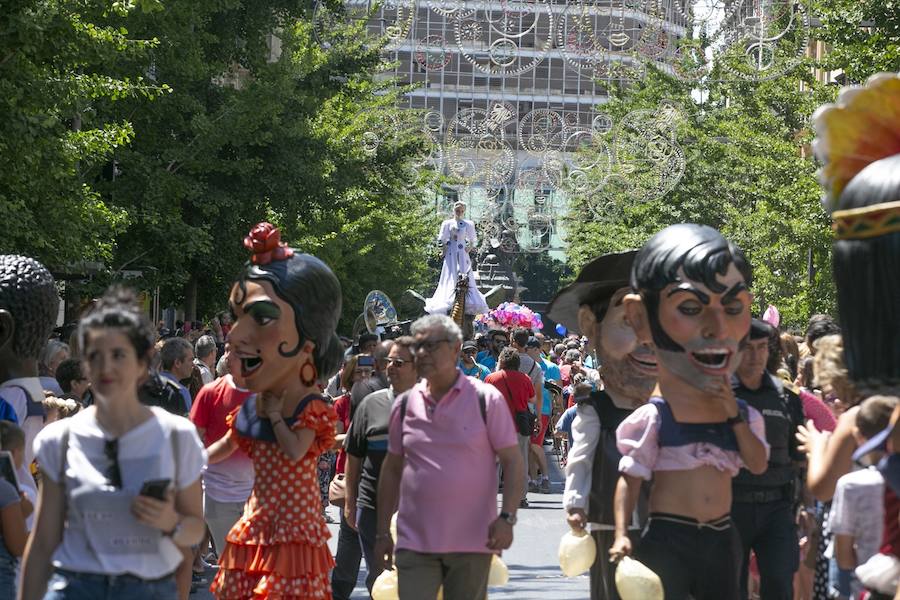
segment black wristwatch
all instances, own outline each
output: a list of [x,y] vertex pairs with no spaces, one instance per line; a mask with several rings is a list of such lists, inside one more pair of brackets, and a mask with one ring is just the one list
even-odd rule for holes
[[512,526],[516,525],[517,521],[517,515],[506,512],[500,512],[499,517],[504,520]]
[[746,422],[741,412],[739,411],[736,416],[729,418],[725,421],[726,424],[732,427],[740,423]]

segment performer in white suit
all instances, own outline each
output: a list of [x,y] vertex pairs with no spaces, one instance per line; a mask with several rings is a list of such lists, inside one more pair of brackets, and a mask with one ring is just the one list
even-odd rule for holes
[[441,247],[444,260],[439,285],[433,296],[425,302],[425,310],[430,314],[447,314],[453,305],[457,280],[460,273],[468,274],[469,286],[466,302],[466,314],[475,315],[488,312],[489,308],[482,293],[477,289],[469,253],[477,247],[477,240],[474,222],[464,219],[466,204],[458,200],[454,205],[454,218],[445,220],[441,225],[438,241]]

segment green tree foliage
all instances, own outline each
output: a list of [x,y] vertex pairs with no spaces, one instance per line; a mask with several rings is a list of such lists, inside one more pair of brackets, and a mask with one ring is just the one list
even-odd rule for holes
[[[636,109],[657,109],[664,100],[680,108],[683,116],[677,127],[677,139],[686,156],[685,174],[670,193],[647,200],[635,200],[626,194],[618,195],[597,215],[587,208],[597,197],[574,197],[570,226],[569,262],[576,268],[599,254],[639,247],[647,238],[667,225],[682,222],[704,223],[720,230],[746,252],[754,268],[755,313],[761,313],[767,303],[778,306],[786,323],[800,325],[813,313],[832,311],[835,302],[830,267],[830,223],[820,205],[821,192],[815,177],[816,165],[804,152],[812,137],[807,125],[814,109],[832,96],[833,90],[818,88],[805,68],[792,75],[761,83],[715,83],[699,104],[690,88],[661,73],[652,72],[631,90],[619,94],[603,107],[616,121]],[[805,81],[806,91],[801,92],[800,80]],[[616,130],[607,135],[611,144]]]
[[830,45],[830,53],[825,59],[825,66],[830,69],[842,69],[851,83],[862,84],[871,75],[881,72],[900,72],[900,4],[895,0],[815,0],[814,13],[821,19],[821,27],[815,30],[816,36]]
[[122,23],[138,35],[160,39],[148,59],[122,56],[116,66],[124,72],[141,68],[173,91],[151,103],[130,97],[110,107],[106,118],[131,122],[135,132],[133,142],[115,153],[120,175],[97,186],[108,203],[129,215],[128,227],[117,236],[113,266],[143,269],[147,285],[162,285],[164,303],[197,297],[199,315],[223,308],[229,285],[247,256],[240,242],[254,223],[267,218],[284,228],[283,238],[299,249],[318,254],[335,269],[344,287],[345,318],[351,320],[361,310],[365,293],[376,287],[391,293],[417,284],[425,274],[421,243],[435,226],[420,210],[411,160],[421,149],[419,139],[397,126],[385,132],[384,122],[397,122],[392,82],[376,78],[381,62],[377,41],[366,40],[360,25],[330,24],[328,49],[315,36],[310,5],[280,0],[254,2],[201,0],[194,2],[165,2],[163,11],[125,16]]
[[[166,89],[144,81],[142,68],[114,72],[106,67],[122,56],[141,60],[155,45],[153,38],[135,39],[124,26],[113,26],[109,23],[111,14],[119,21],[135,10],[134,6],[84,0],[0,0],[0,204],[4,233],[0,242],[0,253],[23,253],[36,257],[57,270],[75,261],[110,258],[113,249],[112,236],[127,226],[128,212],[107,203],[92,185],[114,150],[130,142],[135,130],[126,118],[105,118],[98,113],[117,101],[132,98],[144,103]],[[154,2],[144,2],[141,10],[153,10]]]
[[518,255],[515,266],[515,271],[519,276],[523,284],[527,288],[525,292],[521,294],[521,299],[525,302],[530,301],[549,301],[562,286],[564,281],[572,276],[572,271],[566,263],[554,258],[547,253],[527,253]]

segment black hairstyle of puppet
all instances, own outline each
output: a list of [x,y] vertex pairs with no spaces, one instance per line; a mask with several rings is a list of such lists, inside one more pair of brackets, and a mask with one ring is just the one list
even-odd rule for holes
[[[0,255],[0,345],[19,359],[37,359],[55,325],[58,311],[59,300],[53,276],[41,263],[31,258],[17,255]],[[10,317],[2,318],[2,312],[8,313]]]
[[726,288],[717,280],[717,276],[724,276],[730,265],[734,264],[743,277],[748,289],[752,283],[752,273],[751,268],[740,248],[724,238],[718,231],[708,226],[693,224],[677,224],[665,228],[649,239],[639,251],[635,258],[631,273],[631,287],[640,294],[645,305],[653,340],[657,348],[675,352],[685,352],[683,348],[666,334],[659,321],[659,306],[660,292],[667,286],[682,280],[678,271],[682,270],[687,279],[702,283],[715,293],[723,293]]
[[320,380],[326,380],[339,369],[345,351],[336,331],[342,308],[342,295],[340,283],[332,271],[323,261],[312,255],[296,252],[279,242],[278,231],[272,224],[262,223],[256,226],[245,240],[245,245],[255,252],[238,277],[237,284],[241,294],[237,301],[242,302],[246,291],[246,281],[268,281],[280,299],[292,306],[299,339],[296,348],[278,348],[282,356],[294,356],[300,352],[306,341],[314,342],[313,362]]
[[[858,239],[836,239],[833,244],[833,268],[847,369],[858,390],[896,394],[900,393],[900,228],[880,235]],[[837,206],[838,211],[849,211],[900,201],[900,154],[875,161],[851,179],[840,195]],[[895,218],[900,222],[900,205],[895,209]]]

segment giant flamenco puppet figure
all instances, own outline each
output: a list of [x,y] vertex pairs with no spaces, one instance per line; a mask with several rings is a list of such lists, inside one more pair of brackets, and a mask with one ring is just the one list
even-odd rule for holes
[[[619,600],[614,581],[616,565],[608,560],[604,551],[612,545],[614,529],[613,500],[621,455],[616,446],[616,427],[637,408],[647,402],[656,382],[656,359],[649,344],[638,342],[635,332],[627,322],[623,300],[631,291],[629,279],[636,250],[600,256],[586,265],[572,284],[559,291],[548,309],[548,316],[574,333],[587,336],[589,344],[597,349],[604,388],[587,394],[576,394],[576,416],[572,426],[573,443],[567,459],[565,490],[563,500],[570,526],[578,533],[588,527],[599,551],[590,571],[591,600]],[[646,498],[650,487],[646,485],[637,511],[629,524],[629,533],[635,543],[646,520]]]
[[219,599],[274,598],[330,599],[329,571],[335,565],[326,542],[330,536],[322,515],[316,469],[318,456],[332,447],[335,435],[336,414],[320,394],[320,384],[338,370],[344,349],[335,333],[341,310],[341,288],[334,274],[327,265],[314,256],[297,252],[280,242],[278,230],[266,222],[255,226],[243,243],[253,253],[230,293],[229,303],[235,320],[229,335],[230,349],[238,356],[246,386],[254,393],[231,418],[228,434],[208,448],[210,463],[220,462],[236,451],[243,451],[252,459],[257,477],[242,516],[227,535],[227,543],[219,561],[219,571],[210,589]]
[[609,553],[614,560],[633,552],[628,528],[643,482],[651,480],[648,524],[633,554],[661,578],[666,600],[735,600],[739,599],[740,539],[730,520],[732,479],[742,466],[757,474],[766,470],[768,454],[762,417],[756,410],[734,397],[729,379],[739,363],[739,349],[750,332],[751,270],[741,250],[710,227],[688,224],[670,226],[655,235],[637,252],[631,272],[631,292],[623,298],[626,316],[641,342],[651,344],[656,352],[658,381],[649,401],[626,417],[617,429],[617,447],[622,456],[614,502],[615,540]]
[[470,254],[478,247],[475,226],[473,221],[465,219],[466,204],[458,200],[454,205],[454,218],[443,221],[440,228],[438,240],[443,258],[442,270],[438,286],[433,296],[425,302],[425,311],[430,314],[447,314],[450,310],[451,316],[462,328],[475,315],[489,312],[485,297],[477,288]]

